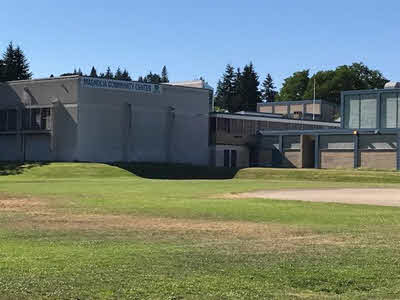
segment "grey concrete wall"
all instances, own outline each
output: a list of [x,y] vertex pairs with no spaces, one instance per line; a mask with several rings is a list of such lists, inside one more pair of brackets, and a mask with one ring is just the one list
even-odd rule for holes
[[72,77],[68,78],[47,79],[39,80],[9,82],[0,84],[0,109],[9,108],[16,108],[20,109],[41,106],[45,106],[52,107],[52,119],[53,127],[50,132],[17,132],[11,135],[0,133],[0,160],[15,161],[21,160],[36,161],[52,161],[56,160],[65,161],[70,161],[76,159],[77,129],[77,102],[79,90],[79,81],[78,77]]
[[1,97],[0,108],[5,107],[12,107],[24,105],[49,105],[56,99],[63,103],[76,103],[78,98],[79,81],[78,77],[72,78],[64,78],[23,81],[14,81],[0,84],[0,93]]
[[78,156],[80,160],[89,161],[140,161],[178,163],[188,163],[205,165],[209,164],[208,133],[208,90],[162,85],[162,94],[148,94],[131,91],[97,88],[81,87],[79,95],[79,108],[78,115],[79,119],[78,134]]
[[21,155],[23,154],[21,150],[21,137],[14,134],[10,135],[6,134],[8,135],[0,135],[0,161],[17,161],[22,160],[23,156]]

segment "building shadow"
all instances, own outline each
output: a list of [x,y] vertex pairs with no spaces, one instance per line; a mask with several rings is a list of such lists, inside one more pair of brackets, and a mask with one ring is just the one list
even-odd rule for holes
[[233,179],[239,170],[235,168],[213,167],[201,166],[197,166],[185,164],[168,164],[146,163],[113,163],[112,166],[115,166],[125,170],[139,177],[150,179],[160,179],[183,180],[206,179]]
[[4,162],[0,163],[0,176],[19,175],[33,168],[44,166],[50,163],[48,162],[35,162],[31,163],[27,162]]

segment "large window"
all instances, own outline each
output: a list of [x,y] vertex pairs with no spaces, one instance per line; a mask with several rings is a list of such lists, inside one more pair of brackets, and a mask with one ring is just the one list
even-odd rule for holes
[[28,130],[50,130],[52,126],[51,123],[51,112],[50,108],[28,108],[23,111],[23,129]]
[[360,100],[360,128],[376,128],[377,126],[377,95],[375,94],[369,94],[365,95],[361,95]]
[[345,128],[377,128],[377,94],[362,94],[360,95],[349,95],[345,96],[345,124],[344,122]]
[[348,128],[359,128],[360,118],[360,102],[359,95],[347,95],[349,96],[345,96],[345,127]]
[[397,98],[399,98],[397,93],[384,93],[381,97],[381,116],[382,114],[381,123],[381,127],[386,128],[395,128],[399,127],[399,110],[400,108],[398,103],[399,99]]
[[7,110],[0,110],[0,131],[15,131],[17,128],[17,111],[14,109],[9,109]]

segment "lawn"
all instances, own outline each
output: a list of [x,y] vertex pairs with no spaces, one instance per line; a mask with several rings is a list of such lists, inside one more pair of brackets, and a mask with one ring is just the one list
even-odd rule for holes
[[400,208],[389,207],[284,201],[269,199],[233,199],[227,194],[260,190],[289,188],[400,187],[400,173],[369,170],[304,170],[272,169],[219,170],[182,166],[82,164],[51,163],[53,164],[5,165],[0,167],[0,275],[0,299],[261,299],[304,299],[339,298],[343,299],[400,298]]

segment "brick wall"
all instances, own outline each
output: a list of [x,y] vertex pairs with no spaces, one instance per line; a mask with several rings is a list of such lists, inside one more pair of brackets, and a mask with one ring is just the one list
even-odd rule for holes
[[347,152],[341,151],[323,151],[323,149],[320,153],[321,157],[321,168],[354,168],[354,153],[351,151]]
[[396,151],[360,151],[359,157],[360,159],[360,167],[365,168],[374,168],[391,169],[395,169],[397,166],[396,158],[397,154]]

